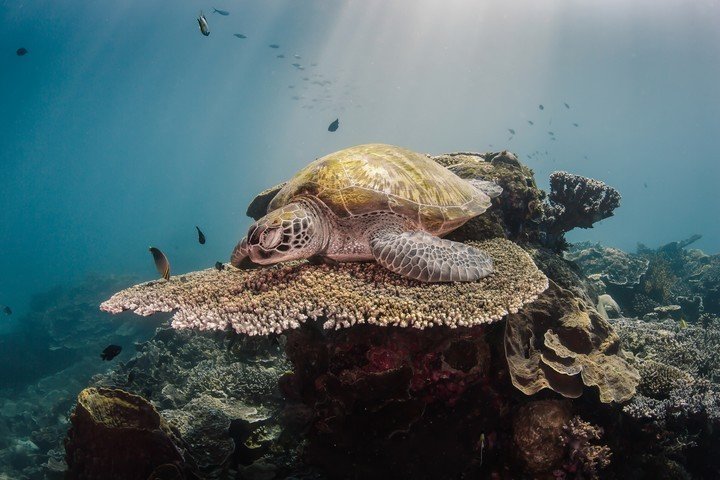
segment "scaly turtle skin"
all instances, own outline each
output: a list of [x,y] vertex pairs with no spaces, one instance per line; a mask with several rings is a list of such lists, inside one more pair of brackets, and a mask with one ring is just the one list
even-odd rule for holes
[[353,147],[330,154],[311,163],[286,183],[264,191],[251,203],[247,213],[257,220],[234,250],[230,263],[240,268],[299,259],[317,259],[325,261],[361,261],[374,260],[395,273],[424,282],[472,281],[490,274],[493,268],[490,257],[474,247],[440,238],[489,208],[492,197],[500,194],[501,188],[492,182],[464,180],[424,155],[398,147],[380,144],[369,144]]

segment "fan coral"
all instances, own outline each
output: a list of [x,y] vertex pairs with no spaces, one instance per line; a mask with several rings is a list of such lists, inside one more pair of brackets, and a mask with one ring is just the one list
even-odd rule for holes
[[505,336],[505,348],[512,381],[517,388],[529,395],[533,394],[544,388],[549,388],[569,398],[580,397],[584,386],[598,386],[601,401],[605,403],[627,401],[633,396],[640,378],[636,370],[625,359],[620,347],[620,340],[610,325],[598,312],[568,291],[551,282],[550,287],[539,299],[516,314],[508,315]]
[[340,328],[362,323],[422,328],[434,325],[469,326],[497,321],[509,313],[516,312],[547,288],[547,279],[536,267],[529,255],[514,243],[502,238],[474,244],[488,253],[494,260],[495,273],[477,282],[446,284],[424,284],[400,277],[373,263],[344,263],[334,266],[297,262],[249,271],[226,269],[222,271],[210,269],[163,281],[147,282],[120,292],[102,304],[101,309],[114,313],[130,310],[142,315],[176,310],[172,323],[175,328],[197,328],[201,330],[220,330],[232,327],[236,332],[252,335],[279,332],[297,327],[307,319],[325,318],[325,328]]

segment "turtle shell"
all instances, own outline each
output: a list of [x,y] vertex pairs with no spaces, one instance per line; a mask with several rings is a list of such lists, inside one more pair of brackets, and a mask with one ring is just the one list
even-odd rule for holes
[[341,219],[381,211],[390,211],[403,216],[415,223],[422,229],[436,235],[448,232],[458,227],[471,218],[483,213],[490,205],[490,197],[425,155],[395,146],[380,144],[366,144],[345,149],[315,160],[300,171],[282,187],[268,205],[268,212],[289,204],[298,196],[316,197]]

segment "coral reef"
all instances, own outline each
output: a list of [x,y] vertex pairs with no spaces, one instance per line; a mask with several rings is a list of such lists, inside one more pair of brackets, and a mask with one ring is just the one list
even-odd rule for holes
[[551,282],[547,291],[537,300],[518,313],[507,316],[504,345],[513,385],[529,396],[547,387],[568,398],[577,398],[582,394],[583,386],[598,386],[601,401],[605,403],[627,401],[633,396],[640,378],[634,367],[627,362],[620,348],[620,340],[610,325],[593,307]]
[[91,276],[71,285],[56,288],[33,296],[28,313],[22,316],[15,331],[0,336],[0,388],[0,479],[4,473],[13,479],[42,478],[53,479],[62,478],[62,473],[66,468],[63,443],[69,424],[68,417],[80,391],[86,387],[92,375],[112,368],[113,364],[100,361],[99,354],[109,343],[116,343],[127,347],[117,361],[128,359],[134,342],[148,339],[162,317],[146,322],[128,322],[129,314],[98,321],[98,310],[99,301],[133,280],[127,277],[106,276]]
[[116,478],[146,480],[161,466],[165,469],[172,464],[180,472],[184,461],[182,454],[173,441],[170,429],[152,405],[141,397],[120,390],[88,388],[79,393],[77,404],[70,420],[72,424],[66,442],[66,459],[68,466],[67,479],[99,479]]
[[581,473],[580,478],[600,479],[599,472],[610,465],[611,451],[608,446],[594,443],[602,438],[603,434],[602,428],[593,425],[576,416],[563,426],[562,439],[565,445],[570,451],[569,456],[571,463],[564,466],[566,471]]
[[494,239],[475,244],[493,257],[495,272],[490,276],[472,283],[425,284],[399,277],[374,263],[346,263],[330,266],[298,262],[254,270],[210,269],[163,281],[148,282],[120,292],[102,304],[102,309],[114,313],[129,309],[142,315],[175,310],[173,326],[177,328],[194,328],[208,330],[233,328],[237,332],[251,335],[277,333],[294,328],[307,319],[325,318],[325,328],[341,328],[363,323],[423,328],[435,325],[468,326],[496,321],[536,298],[547,286],[547,278],[537,269],[529,256],[518,245],[503,239]]
[[578,264],[587,276],[601,281],[600,287],[618,301],[626,314],[638,316],[648,315],[652,318],[664,318],[671,309],[677,318],[696,319],[703,313],[720,314],[720,255],[707,255],[698,250],[686,248],[700,237],[695,235],[685,240],[664,245],[654,251],[640,244],[637,253],[628,254],[620,250],[595,244],[583,243],[574,245],[564,257]]
[[614,211],[620,204],[621,197],[618,191],[600,181],[562,171],[552,173],[550,177],[550,185],[551,189],[548,197],[549,203],[545,205],[544,214],[545,231],[553,237],[576,228],[592,228],[593,224],[601,220],[612,216]]
[[589,277],[599,278],[606,284],[629,287],[639,284],[641,277],[648,271],[649,259],[628,254],[616,248],[606,247],[588,242],[582,242],[572,245],[564,255],[565,258],[580,265],[584,274]]
[[513,153],[507,151],[491,153],[455,153],[440,155],[432,158],[437,162],[446,167],[462,178],[492,181],[501,186],[503,190],[500,196],[493,199],[493,206],[481,216],[472,219],[448,237],[456,240],[483,239],[502,236],[517,242],[531,241],[537,238],[536,230],[527,227],[542,218],[542,203],[545,196],[544,192],[537,187],[532,170],[521,164]]
[[[203,333],[187,330],[168,329],[159,329],[151,340],[139,346],[139,350],[133,359],[106,375],[97,376],[93,381],[93,385],[119,387],[151,399],[160,414],[174,431],[183,449],[188,468],[203,478],[217,476],[220,472],[248,467],[264,460],[271,446],[277,446],[280,432],[277,420],[282,404],[278,384],[279,376],[288,369],[288,364],[278,343],[271,338],[262,337],[241,339],[234,334]],[[272,457],[273,471],[280,470],[282,462],[289,463],[281,454]]]

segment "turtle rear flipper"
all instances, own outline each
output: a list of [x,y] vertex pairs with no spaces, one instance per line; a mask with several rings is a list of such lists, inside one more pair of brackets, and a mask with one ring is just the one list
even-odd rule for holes
[[423,231],[406,232],[400,233],[387,230],[375,234],[370,242],[371,250],[377,262],[389,270],[406,277],[425,282],[473,281],[484,277],[493,272],[492,259],[485,253],[475,247],[437,237]]
[[284,182],[260,192],[253,200],[248,207],[246,213],[247,215],[257,221],[268,213],[268,206],[272,200],[277,194],[288,182]]

